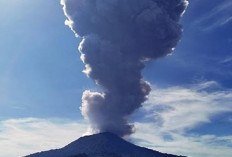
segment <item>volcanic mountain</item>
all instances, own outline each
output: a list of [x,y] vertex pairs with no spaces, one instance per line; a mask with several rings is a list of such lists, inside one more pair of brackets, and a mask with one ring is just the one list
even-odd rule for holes
[[149,149],[137,146],[133,144],[128,142],[114,134],[107,132],[105,133],[101,133],[89,136],[82,137],[75,141],[60,149],[53,150],[42,152],[37,153],[26,156],[27,157],[180,157],[182,156],[178,156],[169,154],[165,154]]

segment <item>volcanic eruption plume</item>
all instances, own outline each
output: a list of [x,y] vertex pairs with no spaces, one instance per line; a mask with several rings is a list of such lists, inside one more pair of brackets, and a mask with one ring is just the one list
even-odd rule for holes
[[65,14],[68,18],[65,22],[77,36],[83,38],[78,48],[81,53],[81,58],[85,65],[84,73],[93,80],[101,87],[103,92],[93,92],[88,90],[83,93],[81,110],[84,117],[90,121],[94,131],[99,132],[111,132],[121,136],[130,135],[134,130],[134,126],[128,122],[128,118],[136,109],[140,108],[142,104],[146,99],[151,89],[149,83],[143,80],[141,73],[145,65],[145,61],[165,56],[171,53],[180,39],[182,32],[182,27],[179,23],[179,20],[186,8],[188,3],[186,0],[61,0]]

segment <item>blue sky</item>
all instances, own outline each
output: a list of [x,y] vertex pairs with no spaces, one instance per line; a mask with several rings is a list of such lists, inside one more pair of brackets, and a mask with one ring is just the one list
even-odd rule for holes
[[[81,115],[80,110],[82,92],[87,89],[98,90],[93,82],[82,73],[84,66],[80,59],[77,48],[80,41],[68,27],[64,25],[65,17],[59,1],[48,1],[42,0],[38,1],[24,0],[0,0],[0,130],[0,157],[14,157],[42,150],[61,147],[84,134],[88,126]],[[229,157],[231,153],[232,141],[232,70],[232,2],[228,0],[190,0],[190,5],[181,21],[184,31],[182,39],[172,55],[148,63],[143,73],[144,78],[152,83],[152,91],[143,108],[132,116],[131,121],[135,121],[137,131],[130,139],[137,144],[149,147],[164,152],[199,157],[204,155],[209,157],[220,156]],[[8,152],[2,148],[11,146],[14,151]],[[37,144],[30,145],[35,141],[44,141],[41,145]]]

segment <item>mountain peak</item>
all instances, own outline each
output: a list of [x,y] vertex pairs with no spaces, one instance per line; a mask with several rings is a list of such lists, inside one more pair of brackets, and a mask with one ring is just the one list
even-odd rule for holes
[[[79,138],[78,140],[74,141],[74,142],[82,140],[86,140],[84,141],[89,140],[100,139],[104,140],[102,139],[109,140],[115,139],[120,140],[124,140],[122,139],[117,135],[110,132],[103,132],[101,133],[90,135],[84,136]],[[71,142],[70,144],[72,144]]]
[[135,145],[127,141],[112,133],[108,132],[103,132],[105,133],[101,133],[82,137],[75,141],[60,149],[47,151],[34,154],[26,156],[27,157],[78,157],[82,157],[84,153],[86,155],[83,157],[178,157],[178,156],[167,154],[160,153],[160,152],[141,147]]

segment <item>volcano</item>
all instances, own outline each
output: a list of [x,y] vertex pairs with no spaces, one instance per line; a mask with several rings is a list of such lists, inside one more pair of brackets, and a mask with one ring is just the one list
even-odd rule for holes
[[137,146],[125,140],[114,134],[107,132],[105,133],[101,133],[93,135],[87,136],[82,137],[75,141],[60,149],[51,150],[37,153],[26,156],[24,157],[183,157],[185,156],[180,156],[168,154],[166,154],[156,151],[142,147]]

